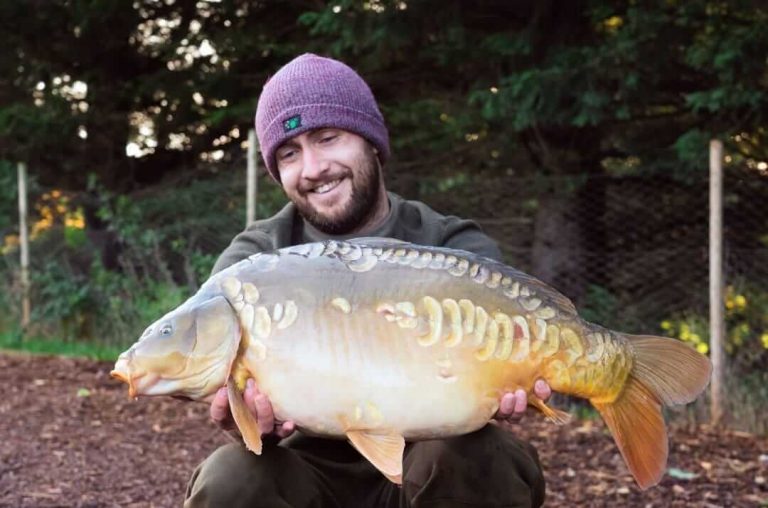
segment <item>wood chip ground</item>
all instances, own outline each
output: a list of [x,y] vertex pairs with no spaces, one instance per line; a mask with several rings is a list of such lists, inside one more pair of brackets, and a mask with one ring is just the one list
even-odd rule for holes
[[[209,422],[206,405],[163,398],[128,400],[125,387],[107,376],[112,364],[78,359],[0,353],[0,507],[163,507],[180,506],[189,474],[197,463],[228,438]],[[548,507],[584,506],[597,507],[768,507],[768,440],[739,432],[718,431],[705,427],[671,429],[669,471],[659,486],[643,492],[634,485],[605,426],[598,420],[583,420],[557,428],[532,412],[514,431],[535,443],[546,471]]]

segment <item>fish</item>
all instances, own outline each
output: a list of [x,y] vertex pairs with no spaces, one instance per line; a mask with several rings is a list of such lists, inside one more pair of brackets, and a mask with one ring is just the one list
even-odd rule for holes
[[168,395],[209,402],[217,390],[225,386],[234,420],[248,449],[259,455],[263,448],[257,420],[245,407],[242,394],[249,377],[270,400],[277,420],[295,422],[298,429],[310,435],[346,439],[390,481],[401,484],[404,442],[442,438],[473,432],[490,423],[504,394],[522,388],[528,395],[528,403],[556,424],[568,422],[570,415],[538,398],[532,390],[537,379],[544,379],[553,391],[589,400],[605,421],[631,474],[642,490],[657,484],[665,472],[669,443],[661,408],[693,402],[709,382],[712,367],[708,358],[677,339],[620,333],[583,320],[570,300],[547,284],[508,265],[461,250],[418,245],[390,239],[364,238],[347,241],[333,240],[304,244],[253,255],[210,277],[193,296],[149,326],[136,343],[120,355],[110,375],[128,384],[130,397]]

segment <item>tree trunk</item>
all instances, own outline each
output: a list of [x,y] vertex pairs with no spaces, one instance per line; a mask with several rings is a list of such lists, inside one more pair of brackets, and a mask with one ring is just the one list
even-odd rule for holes
[[557,189],[551,190],[541,195],[535,221],[535,227],[532,254],[532,274],[555,288],[576,302],[582,301],[589,284],[603,284],[605,277],[603,263],[605,252],[604,229],[601,224],[605,203],[605,182],[596,174],[584,184],[572,191]]

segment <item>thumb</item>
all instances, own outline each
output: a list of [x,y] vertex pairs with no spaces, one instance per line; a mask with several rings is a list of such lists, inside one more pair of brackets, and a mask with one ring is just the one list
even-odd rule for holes
[[227,419],[230,415],[227,391],[226,387],[221,387],[216,393],[211,403],[210,410],[210,417],[216,422],[220,423]]

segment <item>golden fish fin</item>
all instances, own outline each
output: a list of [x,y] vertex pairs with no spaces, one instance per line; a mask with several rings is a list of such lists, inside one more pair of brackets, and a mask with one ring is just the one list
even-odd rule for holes
[[661,410],[663,404],[671,405],[691,402],[705,389],[711,373],[711,364],[708,359],[687,345],[675,339],[650,336],[625,335],[632,351],[633,367],[619,396],[612,402],[592,402],[608,425],[631,472],[643,490],[659,482],[664,473],[668,451],[667,434]]
[[549,407],[547,404],[537,397],[533,396],[528,399],[530,405],[536,408],[542,412],[548,420],[556,424],[560,425],[569,423],[573,416],[564,411],[554,408]]
[[627,335],[634,354],[634,365],[631,374],[653,392],[666,405],[674,405],[692,402],[704,389],[709,382],[712,366],[708,358],[681,341],[675,339],[651,336]]
[[405,442],[403,436],[394,432],[384,434],[372,432],[368,430],[349,430],[346,434],[349,440],[361,455],[371,462],[381,473],[394,483],[402,484],[402,465]]
[[377,247],[381,247],[385,248],[392,245],[405,244],[409,244],[409,242],[404,241],[397,239],[389,237],[359,237],[347,240],[345,240],[349,243],[358,244],[362,244],[366,246]]
[[602,416],[609,428],[630,471],[640,487],[644,490],[658,483],[661,479],[665,471],[668,452],[667,435],[660,402],[653,392],[639,381],[630,376],[618,398],[610,403],[592,403]]
[[235,379],[231,375],[227,384],[228,401],[233,418],[242,436],[247,448],[259,456],[262,450],[262,445],[261,434],[257,420],[249,410],[243,398],[242,392],[237,389]]

